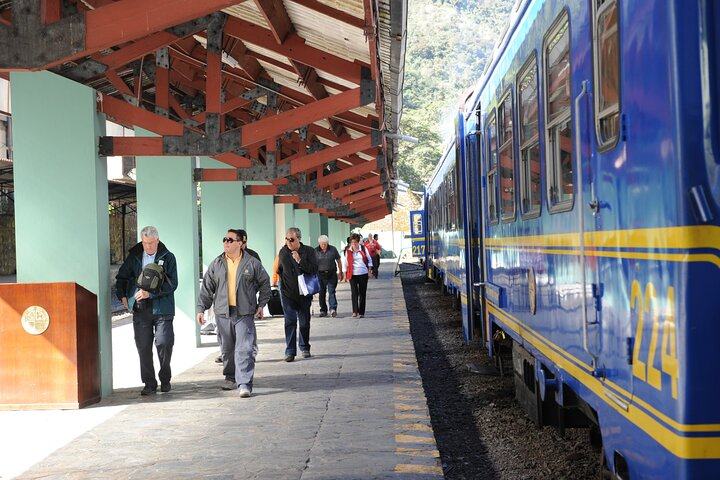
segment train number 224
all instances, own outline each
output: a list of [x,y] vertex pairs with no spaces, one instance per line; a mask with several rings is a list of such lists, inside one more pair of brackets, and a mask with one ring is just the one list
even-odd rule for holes
[[[664,310],[659,304],[655,287],[652,283],[648,283],[643,294],[640,283],[636,280],[631,285],[631,314],[633,319],[637,314],[637,323],[636,336],[633,351],[633,363],[632,367],[633,375],[658,390],[662,390],[662,375],[655,365],[659,332],[662,327],[661,354],[661,370],[671,378],[671,392],[674,399],[678,398],[678,367],[676,333],[674,287],[668,287],[666,308]],[[640,359],[643,342],[648,340],[643,337],[644,326],[646,321],[652,321],[652,326],[647,353],[647,362]]]

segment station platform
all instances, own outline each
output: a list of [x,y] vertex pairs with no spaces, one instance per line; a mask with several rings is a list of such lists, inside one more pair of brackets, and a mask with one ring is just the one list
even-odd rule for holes
[[338,318],[312,318],[310,340],[313,358],[284,362],[283,317],[272,317],[257,321],[259,350],[252,398],[240,398],[237,391],[222,391],[222,366],[213,362],[219,350],[211,344],[197,349],[189,341],[177,342],[173,356],[172,392],[140,397],[139,366],[129,321],[114,323],[113,335],[115,391],[96,405],[77,411],[0,411],[0,479],[66,478],[271,479],[331,480],[358,479],[442,479],[442,471],[415,356],[400,279],[392,277],[391,265],[385,264],[380,279],[368,283],[368,304],[365,318],[351,318],[349,283],[338,285]]

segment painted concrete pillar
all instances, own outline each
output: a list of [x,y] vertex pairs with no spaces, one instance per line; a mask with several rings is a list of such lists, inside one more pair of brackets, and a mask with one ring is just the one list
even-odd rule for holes
[[301,231],[302,237],[302,241],[305,245],[309,245],[313,246],[314,239],[313,241],[310,228],[310,223],[309,210],[305,209],[295,209],[294,216],[294,225],[289,225],[299,228]]
[[311,212],[308,216],[309,218],[309,235],[305,237],[305,243],[314,247],[318,245],[318,238],[321,234],[320,221],[320,214]]
[[[243,182],[236,181],[232,182],[201,182],[201,209],[201,236],[203,273],[214,258],[223,252],[222,239],[227,232],[228,228],[245,228],[249,235],[249,241],[253,244],[252,233],[246,228],[245,205],[245,197],[243,191]],[[201,168],[228,168],[227,164],[205,157],[201,157]]]
[[98,137],[105,134],[105,119],[96,113],[96,94],[94,90],[49,72],[11,73],[11,97],[13,112],[15,219],[17,281],[21,283],[71,281],[79,284],[97,296],[98,308],[101,384],[101,394],[105,396],[112,392],[112,335],[110,309],[109,234],[107,172],[107,159],[98,157]]
[[323,215],[320,215],[320,230],[321,234],[328,235],[329,237],[329,218]]
[[[176,342],[194,340],[196,347],[200,345],[199,329],[195,321],[195,306],[199,288],[199,244],[197,190],[193,177],[194,163],[193,157],[136,157],[137,179],[136,183],[138,235],[144,226],[153,225],[158,229],[161,240],[177,259],[178,275],[178,287],[175,293],[176,312],[174,322]],[[135,136],[151,136],[155,134],[137,128]]]
[[269,195],[250,195],[245,198],[245,212],[246,218],[245,229],[248,233],[248,245],[260,255],[262,263],[267,272],[270,273],[272,268],[275,256],[278,250],[275,227],[275,209],[273,196]]

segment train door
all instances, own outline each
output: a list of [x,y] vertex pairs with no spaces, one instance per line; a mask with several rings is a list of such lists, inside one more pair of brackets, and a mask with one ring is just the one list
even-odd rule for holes
[[[603,266],[609,262],[608,258],[587,254],[596,247],[594,240],[599,232],[619,229],[616,209],[606,208],[611,204],[617,204],[617,183],[609,166],[617,164],[620,158],[625,158],[624,143],[620,141],[618,1],[592,1],[591,17],[593,36],[593,68],[592,81],[583,82],[581,93],[575,98],[575,119],[577,167],[579,184],[588,186],[587,190],[578,189],[578,215],[582,237],[580,241],[584,269],[583,274],[585,286],[585,314],[583,318],[583,338],[585,350],[593,359],[593,366],[602,377],[606,370],[616,372],[614,380],[624,388],[632,389],[632,382],[627,367],[627,353],[620,350],[628,345],[619,345],[610,338],[603,339],[605,333],[625,331],[619,323],[621,319],[608,316],[604,318],[602,305],[608,296],[615,297],[620,294],[606,289],[626,289],[620,285],[606,285],[603,275]],[[583,171],[587,178],[583,180]]]
[[484,345],[488,340],[483,323],[485,309],[484,302],[484,277],[482,247],[482,225],[480,185],[481,172],[479,155],[481,135],[480,122],[480,108],[468,120],[468,132],[465,138],[466,178],[467,206],[465,215],[467,219],[467,232],[466,236],[468,248],[468,280],[469,290],[468,297],[471,301],[469,309],[472,314],[472,326],[474,331],[481,336]]
[[462,314],[464,338],[467,343],[474,337],[472,290],[472,278],[469,266],[470,253],[468,212],[469,198],[467,184],[468,175],[467,164],[467,151],[465,147],[465,130],[464,115],[461,109],[456,119],[456,158],[454,170],[454,186],[456,194],[456,206],[455,210],[458,239],[458,259],[457,272],[460,282],[459,294],[460,306]]

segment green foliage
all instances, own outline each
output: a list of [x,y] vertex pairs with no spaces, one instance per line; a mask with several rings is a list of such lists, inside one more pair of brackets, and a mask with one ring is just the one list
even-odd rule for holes
[[408,12],[408,38],[405,62],[404,103],[400,131],[421,140],[417,145],[401,141],[398,162],[399,175],[414,190],[421,191],[433,171],[452,132],[454,119],[463,93],[473,86],[480,76],[497,38],[505,29],[514,0],[409,0]]

